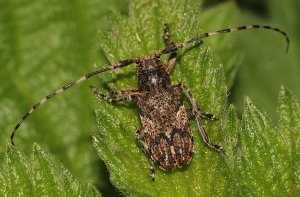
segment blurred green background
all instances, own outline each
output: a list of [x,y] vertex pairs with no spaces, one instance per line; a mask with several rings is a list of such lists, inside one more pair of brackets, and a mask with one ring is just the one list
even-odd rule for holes
[[[98,30],[109,31],[111,26],[114,22],[110,20],[110,15],[115,12],[120,12],[127,18],[127,2],[119,0],[92,0],[88,1],[80,0],[54,0],[48,1],[26,0],[0,0],[0,63],[1,67],[0,78],[0,157],[2,162],[11,130],[26,111],[40,99],[52,91],[94,69],[94,64],[100,65],[108,63],[99,46],[100,41]],[[248,96],[265,111],[275,122],[278,118],[276,112],[278,92],[281,85],[288,87],[300,98],[299,80],[300,72],[297,55],[299,54],[300,34],[299,16],[300,4],[297,0],[280,1],[276,0],[239,0],[235,2],[239,9],[238,21],[232,26],[246,24],[266,24],[278,27],[287,32],[291,39],[290,51],[285,53],[285,41],[282,37],[265,32],[256,32],[229,36],[236,37],[240,53],[237,64],[239,69],[229,90],[229,103],[233,103],[241,114],[243,109],[244,95]],[[52,100],[32,115],[20,129],[17,134],[15,142],[20,149],[29,154],[32,149],[33,142],[37,142],[46,150],[59,160],[73,173],[85,181],[91,181],[106,195],[119,195],[109,182],[108,175],[91,142],[91,133],[96,131],[96,125],[93,100],[88,85],[97,85],[98,80],[94,79]],[[211,8],[225,1],[207,0],[203,5],[205,9]],[[221,56],[222,50],[212,49],[214,57]],[[212,24],[207,31],[225,28]]]

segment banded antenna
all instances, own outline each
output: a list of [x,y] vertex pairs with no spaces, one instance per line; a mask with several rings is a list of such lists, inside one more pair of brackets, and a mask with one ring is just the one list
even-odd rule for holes
[[[12,145],[15,145],[13,140],[17,130],[30,115],[35,111],[43,104],[55,96],[64,92],[70,88],[82,82],[99,74],[109,71],[124,67],[130,65],[134,63],[139,64],[139,60],[144,57],[139,57],[139,58],[123,60],[116,63],[106,68],[97,70],[93,72],[87,74],[74,81],[73,81],[51,93],[42,99],[37,103],[27,112],[25,114],[17,124],[14,128],[11,134],[10,140]],[[185,48],[196,42],[208,37],[225,33],[228,33],[236,31],[252,29],[265,29],[272,30],[278,32],[284,36],[286,40],[287,44],[286,52],[288,51],[290,42],[287,33],[277,28],[269,26],[261,25],[249,25],[245,26],[241,26],[234,28],[227,28],[212,32],[204,33],[197,35],[188,40],[187,40],[182,43],[176,44],[174,43],[162,50],[154,53],[155,56],[159,56],[175,52],[181,48]]]

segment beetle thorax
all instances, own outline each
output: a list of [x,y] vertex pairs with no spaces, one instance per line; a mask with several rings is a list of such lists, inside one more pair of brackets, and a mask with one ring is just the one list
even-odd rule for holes
[[165,87],[170,84],[169,74],[167,73],[163,67],[163,64],[159,57],[148,57],[150,58],[145,58],[140,61],[137,66],[138,68],[138,79],[139,85],[138,83],[139,90],[144,90],[149,91],[155,89],[159,87]]

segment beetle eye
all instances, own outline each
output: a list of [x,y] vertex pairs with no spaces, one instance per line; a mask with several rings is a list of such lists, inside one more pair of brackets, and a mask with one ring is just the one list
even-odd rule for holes
[[160,60],[160,55],[159,54],[155,54],[155,59]]

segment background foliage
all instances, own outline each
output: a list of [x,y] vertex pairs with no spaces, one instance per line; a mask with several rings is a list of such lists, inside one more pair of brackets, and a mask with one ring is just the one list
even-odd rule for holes
[[[0,158],[3,162],[0,177],[1,193],[9,192],[20,183],[32,192],[36,185],[29,173],[42,165],[29,159],[33,153],[33,158],[41,157],[42,161],[50,161],[47,155],[37,146],[32,149],[33,142],[36,142],[53,155],[55,161],[47,164],[53,173],[53,179],[44,182],[58,184],[57,191],[63,191],[66,187],[58,172],[68,169],[69,177],[79,177],[75,185],[83,190],[72,191],[95,191],[86,183],[92,182],[103,195],[118,195],[107,179],[104,168],[97,156],[97,152],[107,165],[111,175],[112,183],[123,193],[134,195],[162,193],[169,194],[201,194],[206,197],[213,194],[226,195],[247,195],[251,196],[272,194],[276,195],[288,192],[299,186],[299,107],[296,100],[300,93],[297,87],[300,72],[298,67],[299,39],[298,11],[300,4],[295,0],[289,0],[281,4],[273,1],[260,1],[259,9],[242,9],[234,3],[216,4],[206,4],[200,9],[198,1],[184,2],[160,1],[159,5],[152,4],[145,0],[132,2],[128,11],[126,2],[93,0],[89,1],[64,1],[0,0],[0,80]],[[99,87],[99,79],[89,82],[49,102],[36,113],[21,127],[16,139],[16,144],[23,154],[7,145],[10,132],[20,117],[36,102],[51,91],[93,69],[94,62],[100,67],[120,59],[147,54],[163,47],[161,35],[163,22],[170,22],[173,39],[181,41],[202,30],[208,31],[239,24],[251,23],[270,24],[284,29],[291,37],[291,47],[288,54],[284,54],[284,40],[278,35],[268,32],[246,32],[207,39],[203,44],[181,55],[172,78],[174,82],[183,82],[191,88],[204,110],[212,112],[222,117],[219,123],[204,123],[214,141],[224,145],[228,151],[228,155],[224,157],[206,148],[197,134],[192,121],[196,144],[196,152],[193,162],[185,168],[171,173],[164,173],[157,169],[157,182],[151,183],[148,174],[148,162],[134,140],[134,132],[140,127],[135,105],[115,106],[97,101],[97,130],[92,97],[86,85],[93,83]],[[136,84],[132,67],[116,73],[109,73],[99,78],[104,89],[109,85],[118,89],[132,87]],[[226,99],[225,79],[230,94],[229,98],[238,108],[240,114],[244,110],[241,121],[237,117],[234,106],[225,111]],[[276,107],[276,96],[281,84],[289,87],[296,95],[281,87],[278,107]],[[268,116],[248,99],[242,99],[245,95],[249,96],[252,100],[268,112]],[[17,181],[16,173],[24,175],[29,180]],[[95,133],[94,138],[95,149],[92,145],[91,133]],[[24,160],[25,166],[20,165],[17,160]],[[121,80],[111,85],[117,77]],[[100,29],[100,40],[96,34]],[[279,120],[279,124],[274,125],[275,120]]]

